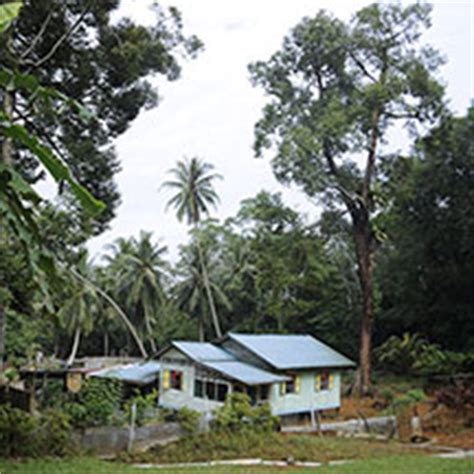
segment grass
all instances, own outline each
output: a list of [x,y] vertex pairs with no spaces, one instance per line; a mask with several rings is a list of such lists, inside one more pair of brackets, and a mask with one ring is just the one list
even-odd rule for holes
[[369,473],[412,474],[472,474],[474,467],[474,460],[464,460],[442,459],[423,456],[399,456],[357,461],[338,466],[324,466],[316,469],[286,468],[260,468],[230,467],[226,466],[213,468],[207,467],[199,467],[187,469],[178,468],[174,469],[141,469],[123,464],[101,461],[91,458],[81,458],[65,460],[45,460],[24,462],[0,461],[0,473],[5,474],[140,474],[188,474],[199,473],[222,474],[267,474],[287,472],[293,474],[304,474],[315,471],[319,474],[364,474]]
[[176,442],[122,459],[128,461],[150,463],[203,462],[201,461],[250,458],[260,458],[270,460],[285,460],[291,458],[300,461],[309,461],[326,462],[339,459],[364,459],[413,454],[413,449],[399,443],[361,439],[351,439],[326,436],[322,437],[307,435],[284,435],[276,433],[262,433],[246,431],[241,433],[213,432],[193,437],[183,438]]

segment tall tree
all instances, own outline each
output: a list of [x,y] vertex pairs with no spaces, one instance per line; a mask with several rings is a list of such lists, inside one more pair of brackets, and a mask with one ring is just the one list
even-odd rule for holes
[[135,315],[135,320],[140,321],[142,327],[147,336],[152,351],[156,352],[157,348],[154,338],[153,328],[165,299],[164,280],[168,265],[162,256],[167,252],[167,248],[152,242],[152,233],[142,231],[138,239],[133,238],[128,241],[119,240],[116,244],[112,260],[114,262],[113,269],[115,275],[116,293],[125,295],[124,300],[130,313]]
[[[192,57],[202,46],[195,36],[184,37],[181,16],[176,8],[165,9],[156,3],[152,7],[156,22],[148,28],[125,18],[115,22],[112,18],[120,6],[120,0],[79,0],[71,2],[60,0],[24,0],[20,15],[7,32],[0,36],[0,65],[28,77],[18,83],[13,81],[0,89],[0,100],[4,113],[15,122],[38,135],[62,157],[79,181],[88,187],[94,196],[107,204],[107,208],[94,223],[94,233],[102,231],[113,216],[119,201],[119,194],[113,177],[120,168],[113,145],[113,140],[125,131],[143,108],[150,108],[157,105],[157,92],[147,78],[161,74],[170,80],[179,79],[181,69],[178,58],[184,56]],[[32,180],[40,179],[44,172],[38,172],[36,162],[32,160],[31,152],[22,146],[12,146],[13,142],[0,136],[5,160],[11,161],[19,171]],[[43,101],[31,101],[31,87],[36,88],[31,74],[36,76],[40,84],[83,103],[92,114],[86,122],[58,103],[58,95]]]
[[219,200],[218,196],[213,187],[213,181],[221,178],[221,175],[213,173],[214,167],[211,163],[206,163],[195,157],[178,162],[176,168],[169,171],[174,176],[174,180],[165,181],[164,186],[177,192],[169,201],[167,207],[173,206],[176,210],[178,221],[185,219],[189,225],[193,226],[197,237],[196,242],[199,259],[202,271],[202,275],[210,310],[215,333],[217,337],[221,337],[222,333],[220,323],[215,304],[208,273],[206,266],[202,245],[200,241],[198,229],[199,224],[203,215],[209,215],[209,206],[216,206]]
[[260,156],[265,149],[273,147],[277,150],[272,162],[275,174],[280,181],[298,184],[310,197],[319,196],[322,203],[344,209],[349,216],[356,254],[363,304],[360,337],[360,365],[355,387],[360,394],[369,392],[371,385],[371,341],[374,316],[373,285],[373,261],[378,239],[376,226],[378,181],[377,164],[383,152],[382,145],[388,141],[388,130],[397,122],[408,124],[414,129],[417,123],[434,120],[442,110],[443,87],[432,77],[442,60],[431,47],[416,47],[423,28],[430,25],[430,5],[417,3],[405,6],[391,4],[373,4],[357,12],[348,25],[323,12],[312,18],[304,18],[284,40],[282,48],[267,61],[251,64],[250,69],[254,83],[263,87],[271,99],[255,129],[255,151]]
[[474,231],[474,147],[474,109],[472,106],[465,117],[448,117],[425,138],[418,143],[417,151],[414,156],[401,158],[392,164],[388,184],[393,190],[390,211],[387,215],[387,232],[390,238],[384,245],[382,254],[383,260],[378,273],[382,291],[382,311],[384,336],[408,331],[422,334],[429,339],[453,350],[468,350],[474,345],[474,302],[472,289],[474,285],[474,253],[472,242]]

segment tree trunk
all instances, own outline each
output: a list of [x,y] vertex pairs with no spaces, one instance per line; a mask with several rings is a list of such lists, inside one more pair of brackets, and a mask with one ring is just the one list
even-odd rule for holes
[[148,337],[150,344],[151,349],[153,353],[156,353],[157,352],[157,348],[153,337],[152,327],[151,329],[150,321],[148,316],[145,316],[145,324],[148,335]]
[[148,358],[148,354],[135,328],[121,308],[118,305],[108,294],[99,287],[95,285],[72,268],[69,268],[69,270],[74,276],[94,289],[98,293],[114,308],[121,318],[127,327],[130,333],[133,337],[140,351],[143,358]]
[[358,273],[362,296],[363,309],[361,321],[359,367],[353,390],[353,392],[361,396],[367,395],[371,393],[371,353],[372,331],[374,315],[373,292],[373,239],[367,213],[364,209],[358,215],[354,223],[354,237],[358,266]]
[[104,357],[107,357],[109,353],[109,335],[107,331],[104,331],[103,338],[103,353]]
[[6,307],[7,306],[2,303],[0,303],[0,371],[4,369],[5,346],[6,324]]
[[210,283],[208,275],[200,242],[198,235],[197,240],[197,245],[200,262],[203,276],[204,285],[205,287],[211,313],[212,321],[217,338],[219,338],[222,336],[222,332],[220,326],[219,320],[215,305],[214,300],[210,286]]
[[73,344],[70,355],[68,359],[66,364],[68,367],[72,365],[74,363],[77,353],[79,347],[81,332],[80,328],[77,328],[74,335],[74,339]]
[[198,337],[200,342],[204,342],[205,340],[204,326],[203,315],[200,316],[198,323]]

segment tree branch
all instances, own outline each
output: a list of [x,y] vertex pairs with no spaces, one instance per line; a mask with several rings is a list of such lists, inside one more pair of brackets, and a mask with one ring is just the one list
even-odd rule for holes
[[54,55],[57,50],[69,37],[74,31],[81,23],[89,11],[92,4],[90,1],[81,14],[71,26],[58,40],[52,47],[48,53],[42,58],[35,62],[27,62],[33,65],[31,67],[35,69],[41,66],[46,62]]
[[23,60],[27,58],[31,53],[34,49],[36,45],[41,38],[45,32],[48,25],[52,17],[54,9],[51,9],[45,20],[42,25],[38,33],[33,40],[28,48],[21,54],[20,59],[21,60]]

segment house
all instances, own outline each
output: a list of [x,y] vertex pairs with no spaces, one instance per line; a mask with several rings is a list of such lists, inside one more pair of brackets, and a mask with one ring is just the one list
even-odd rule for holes
[[314,413],[324,410],[338,408],[340,404],[340,375],[342,370],[356,366],[353,362],[327,345],[308,335],[283,335],[265,334],[257,335],[230,333],[215,343],[175,341],[156,355],[161,366],[160,397],[160,406],[175,409],[186,407],[207,413],[222,405],[228,393],[235,392],[246,392],[254,403],[269,402],[273,414],[283,416]]
[[117,365],[92,372],[89,376],[115,380],[121,382],[124,389],[124,397],[127,398],[138,392],[144,395],[152,392],[158,389],[159,385],[160,364],[155,361],[142,361],[129,364]]

